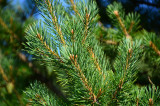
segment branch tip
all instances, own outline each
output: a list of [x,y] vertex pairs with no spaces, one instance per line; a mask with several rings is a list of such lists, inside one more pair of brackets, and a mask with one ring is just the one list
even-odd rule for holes
[[151,97],[149,100],[149,106],[153,106],[153,99]]
[[115,9],[114,14],[117,16],[119,16],[119,12],[116,10]]

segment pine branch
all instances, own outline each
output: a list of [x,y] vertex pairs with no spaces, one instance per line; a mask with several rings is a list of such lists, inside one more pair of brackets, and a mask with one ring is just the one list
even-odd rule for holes
[[19,101],[20,104],[23,105],[24,105],[22,101],[21,97],[17,90],[16,91],[15,85],[12,80],[12,82],[9,81],[9,79],[4,72],[4,71],[1,65],[0,66],[0,75],[1,73],[4,80],[6,83],[6,85],[5,85],[9,94],[12,93],[13,90],[16,96]]
[[160,56],[160,52],[156,46],[151,40],[149,43],[151,48]]
[[2,77],[7,83],[9,81],[8,78],[4,72],[4,71],[1,65],[0,66],[0,72],[2,76]]
[[131,22],[128,32],[129,34],[131,32],[134,24],[134,21],[131,21]]
[[66,45],[66,43],[63,37],[61,29],[59,23],[58,25],[58,20],[56,16],[55,15],[55,11],[54,11],[51,3],[50,0],[45,0],[46,5],[48,6],[48,10],[51,16],[52,21],[55,28],[58,33],[59,37],[60,35],[61,43],[64,45]]
[[[85,29],[84,34],[84,39],[82,41],[83,45],[87,37],[88,33],[88,28],[90,16],[87,11],[87,8],[85,8],[85,13],[86,13],[85,17],[85,21],[84,26],[85,24],[85,28],[84,31]],[[76,8],[77,8],[73,0],[70,0],[70,4],[71,2],[72,7],[76,14],[79,14],[77,15],[81,18],[82,17]]]
[[78,14],[79,17],[81,17],[80,13],[79,13],[73,0],[70,0],[70,2],[72,6],[72,7],[76,14]]
[[101,69],[97,60],[94,53],[93,54],[92,48],[88,50],[93,60],[95,65],[96,65],[96,67],[98,70],[101,76],[101,73],[102,75]]
[[120,90],[121,90],[124,83],[125,78],[127,73],[127,71],[129,67],[129,60],[130,60],[132,56],[131,57],[132,54],[131,49],[129,49],[128,54],[126,59],[126,63],[124,72],[123,77],[124,78],[120,79],[118,87],[115,92],[112,99],[115,99],[118,92],[120,92]]
[[47,43],[43,41],[43,39],[40,34],[37,34],[37,37],[46,48],[50,53],[57,57],[57,59],[58,59],[62,62],[63,62],[60,58],[58,54],[53,50],[51,50],[47,44],[45,44]]
[[[96,65],[96,67],[98,70],[100,75],[103,75],[103,79],[105,82],[106,77],[104,73],[102,73],[102,71],[96,57],[95,58],[95,54],[94,54],[92,49],[88,49],[89,52],[91,57],[92,57],[93,60],[95,65]],[[97,98],[98,98],[102,95],[102,91],[103,92],[101,88],[100,87],[98,94],[97,93]],[[105,84],[106,87],[107,83],[107,81]]]
[[16,39],[18,40],[19,39],[17,35],[14,33],[12,32],[14,31],[10,30],[6,23],[5,23],[1,17],[0,18],[0,23],[5,30]]
[[123,23],[119,15],[118,11],[115,10],[114,13],[116,17],[117,18],[120,25],[122,29],[122,30],[126,36],[126,37],[130,37],[130,36],[127,31],[124,24]]
[[136,106],[139,106],[139,100],[140,99],[136,98]]
[[88,28],[90,15],[87,13],[87,8],[85,9],[86,13],[86,19],[85,26],[84,39],[82,41],[83,45],[87,37],[88,33]]
[[88,91],[89,91],[90,99],[94,100],[93,101],[92,103],[96,103],[97,102],[97,98],[93,92],[92,88],[90,87],[88,82],[80,67],[78,63],[77,62],[77,54],[76,56],[72,55],[70,55],[70,59],[73,65],[75,66],[76,70],[78,70],[78,73],[81,80],[85,86]]
[[61,100],[56,97],[55,95],[53,96],[48,90],[45,86],[36,81],[35,83],[30,85],[32,87],[28,88],[27,89],[24,93],[25,93],[28,99],[28,102],[33,105],[35,104],[39,105],[48,106],[59,106],[64,105],[62,106],[66,105],[64,106],[68,105],[62,101],[62,98]]

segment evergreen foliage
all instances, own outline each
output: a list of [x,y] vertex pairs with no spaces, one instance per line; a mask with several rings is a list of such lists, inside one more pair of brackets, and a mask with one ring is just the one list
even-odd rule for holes
[[34,104],[48,106],[55,106],[59,105],[64,106],[67,104],[62,103],[61,100],[58,100],[57,97],[55,97],[49,93],[48,89],[43,85],[36,81],[34,84],[31,84],[31,87],[26,90],[25,93],[26,93],[28,98],[33,98],[31,99],[30,99],[29,103],[32,105]]
[[[113,5],[109,5],[107,8],[107,13],[112,23],[113,27],[107,28],[105,28],[102,26],[97,29],[97,35],[102,35],[98,37],[103,47],[104,45],[105,54],[110,58],[111,62],[112,63],[113,63],[115,59],[115,55],[117,55],[117,49],[116,49],[119,43],[122,39],[124,35],[128,37],[132,37],[133,40],[136,39],[142,40],[142,44],[141,47],[144,51],[143,52],[143,56],[141,60],[141,64],[138,76],[140,76],[138,79],[138,83],[143,84],[141,85],[147,84],[149,83],[148,78],[147,76],[151,77],[152,80],[158,85],[159,85],[159,61],[159,38],[156,34],[152,32],[148,32],[139,25],[140,21],[140,15],[137,13],[131,13],[125,14],[125,12],[120,3],[118,3],[114,2]],[[110,53],[112,50],[112,54]],[[112,68],[113,70],[115,69],[113,68]]]
[[[42,64],[56,67],[54,70],[57,76],[57,83],[65,96],[62,100],[57,97],[49,94],[47,88],[43,86],[36,82],[35,84],[31,84],[31,88],[29,88],[24,92],[28,97],[27,101],[33,104],[50,105],[97,105],[103,105],[101,106],[110,105],[147,105],[151,106],[160,104],[160,95],[159,88],[155,86],[149,77],[149,80],[152,86],[146,87],[139,87],[133,83],[137,80],[137,74],[140,69],[140,65],[143,61],[142,60],[152,53],[156,56],[156,52],[159,56],[159,50],[155,45],[156,35],[148,32],[144,30],[141,31],[139,25],[139,18],[140,16],[136,13],[130,13],[126,15],[121,5],[121,4],[115,2],[107,7],[107,12],[109,16],[113,22],[114,28],[107,29],[106,28],[104,32],[108,35],[106,40],[110,40],[110,43],[116,44],[117,51],[117,55],[115,55],[113,63],[110,62],[110,59],[106,58],[102,47],[99,42],[96,38],[98,27],[97,23],[99,18],[98,13],[97,4],[93,1],[89,1],[67,0],[69,7],[63,7],[60,1],[56,0],[37,0],[37,4],[42,14],[44,21],[39,21],[34,23],[30,25],[26,28],[26,38],[27,42],[24,44],[27,52],[35,56],[35,60],[36,59],[42,62]],[[150,48],[153,50],[148,50]]]
[[[7,0],[0,0],[0,106],[16,106],[20,105],[21,106],[26,104],[26,102],[22,99],[24,98],[23,91],[29,85],[29,81],[31,81],[31,75],[33,74],[32,69],[31,69],[33,65],[32,62],[28,61],[29,55],[24,53],[21,49],[25,47],[21,43],[25,41],[24,37],[25,33],[24,34],[25,26],[26,26],[31,22],[34,20],[31,17],[26,20],[22,20],[22,17],[18,16],[17,14],[12,8],[11,3],[10,5],[11,2],[8,3]],[[18,8],[20,9],[16,11],[22,14],[21,8]]]

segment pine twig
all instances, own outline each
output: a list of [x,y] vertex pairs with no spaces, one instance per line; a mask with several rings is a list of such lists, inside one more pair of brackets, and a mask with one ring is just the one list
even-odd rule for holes
[[136,106],[139,106],[139,99],[137,97],[136,101],[136,103],[137,101]]
[[129,34],[131,32],[134,24],[134,21],[131,21],[131,22],[128,32]]
[[[152,81],[148,75],[148,79],[152,86],[152,90],[155,85]],[[157,88],[155,87],[156,92],[157,90]]]
[[37,100],[38,98],[38,100],[42,106],[43,104],[47,105],[46,101],[44,100],[45,99],[40,96],[42,95],[36,94],[35,96]]
[[126,37],[130,37],[130,36],[127,31],[124,24],[123,23],[121,19],[117,10],[115,10],[114,13],[116,17],[117,18],[120,25],[122,29],[122,30],[126,36]]
[[[102,75],[103,74],[103,79],[105,82],[106,77],[105,74],[102,73],[102,71],[96,57],[95,54],[94,54],[92,49],[88,49],[89,52],[91,57],[92,57],[92,58],[97,69],[99,73],[99,75]],[[97,98],[99,98],[102,94],[103,92],[101,88],[100,87],[98,94],[97,93]],[[105,84],[106,87],[107,83],[107,81]]]
[[1,74],[3,79],[7,82],[9,81],[8,78],[4,72],[4,71],[1,65],[0,66],[0,74]]
[[[85,28],[84,35],[85,35],[83,40],[82,41],[83,45],[87,37],[88,33],[88,28],[90,15],[87,13],[87,8],[85,9],[86,15],[85,20],[86,18],[85,22],[84,26],[85,24]],[[76,10],[76,6],[73,0],[70,0],[70,2],[72,6],[72,7],[76,14],[78,14],[78,15],[81,19],[81,16],[77,9]]]
[[78,63],[77,62],[77,54],[76,56],[72,55],[70,55],[70,59],[72,63],[72,65],[73,63],[75,67],[78,71],[78,74],[81,80],[85,86],[88,91],[91,92],[88,94],[92,97],[89,98],[93,100],[93,103],[96,103],[97,102],[97,98],[93,92],[92,88],[90,87],[86,77],[85,76],[82,71]]
[[6,31],[16,39],[18,40],[19,39],[17,35],[14,33],[12,32],[14,31],[10,30],[6,23],[5,23],[1,17],[0,18],[0,23]]
[[112,99],[116,98],[116,96],[119,90],[120,91],[121,90],[124,83],[124,81],[128,67],[129,67],[129,59],[131,58],[132,54],[132,50],[130,49],[129,48],[127,57],[126,62],[125,70],[122,80],[121,78],[118,86],[118,87],[115,92],[112,98]]
[[62,62],[63,62],[60,58],[58,54],[54,51],[50,49],[48,45],[47,45],[45,41],[44,43],[42,36],[39,34],[37,34],[37,37],[46,48],[49,52],[55,56]]
[[98,70],[100,75],[102,75],[101,69],[99,64],[95,56],[95,54],[94,54],[92,49],[88,49],[89,52],[91,57],[92,57],[93,60],[95,65]]
[[45,0],[45,2],[48,7],[48,12],[49,10],[52,20],[53,24],[60,37],[61,41],[63,45],[66,45],[66,43],[63,37],[61,29],[59,26],[57,18],[55,15],[55,13],[52,7],[52,5],[50,1],[51,0],[46,0],[48,1]]
[[83,45],[84,44],[88,34],[88,28],[90,15],[87,13],[87,8],[85,9],[86,13],[86,17],[85,30],[84,35],[85,35],[83,40],[82,41]]
[[0,66],[0,73],[1,73],[4,80],[7,84],[12,83],[13,85],[14,86],[13,91],[15,92],[16,96],[18,99],[21,105],[23,105],[20,94],[19,94],[15,88],[14,84],[13,83],[14,82],[9,82],[9,80],[5,73],[4,72],[4,71],[1,65]]
[[160,56],[160,52],[156,46],[151,40],[149,43],[151,48]]

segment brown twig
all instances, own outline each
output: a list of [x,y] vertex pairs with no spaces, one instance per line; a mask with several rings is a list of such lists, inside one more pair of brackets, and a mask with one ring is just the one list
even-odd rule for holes
[[14,88],[14,91],[18,99],[19,100],[21,105],[23,106],[24,105],[22,101],[21,96],[18,91]]
[[123,75],[123,78],[121,79],[120,80],[118,87],[115,92],[112,98],[113,99],[115,99],[118,92],[119,91],[121,90],[124,83],[125,75],[126,77],[127,70],[129,66],[129,59],[131,58],[132,54],[132,50],[130,49],[129,48],[128,53],[126,60],[125,71]]
[[79,17],[81,17],[81,16],[77,9],[76,10],[76,6],[73,0],[70,0],[72,7],[76,14],[78,14]]
[[160,56],[160,52],[156,46],[151,40],[149,43],[151,48]]
[[131,22],[128,32],[129,34],[131,32],[134,24],[134,21],[131,21]]
[[[148,75],[148,79],[152,86],[152,90],[153,89],[155,85],[154,84]],[[155,87],[156,92],[157,90],[157,88]]]
[[95,56],[95,54],[94,54],[92,49],[88,49],[88,50],[90,54],[90,55],[94,61],[94,65],[95,64],[97,69],[98,69],[100,75],[102,75],[101,69],[99,64]]
[[[36,66],[32,64],[34,63],[28,61],[27,57],[23,54],[19,52],[16,53],[20,60],[28,64],[28,65],[36,75],[38,80],[40,80],[42,82],[46,83],[46,84],[48,87],[50,89],[54,92],[59,96],[61,96],[65,98],[65,97],[61,91],[55,86],[53,84],[51,80],[50,80],[45,76],[41,73],[40,72],[38,69],[39,68],[34,67]],[[17,41],[19,39],[17,35],[11,30],[10,30],[3,20],[2,19],[0,16],[0,23],[9,34],[11,34]],[[18,99],[19,101],[20,99],[20,94],[16,91],[15,90],[17,89],[14,89],[14,91]],[[20,103],[22,103],[21,100]],[[4,78],[7,79],[9,78]]]
[[49,49],[51,48],[45,43],[47,42],[44,42],[42,36],[39,34],[37,34],[37,37],[46,48],[49,52],[55,56],[62,62],[63,62],[60,58],[58,54],[53,50]]
[[72,63],[78,71],[78,74],[81,80],[85,86],[88,91],[89,91],[89,95],[92,96],[89,98],[93,100],[93,103],[97,102],[97,98],[93,92],[92,88],[90,87],[86,77],[85,76],[82,71],[77,61],[77,54],[76,56],[72,55],[70,55],[70,59]]
[[139,106],[139,99],[137,97],[136,102],[137,102],[136,106]]
[[[12,91],[16,92],[15,93],[21,105],[23,105],[20,94],[19,94],[15,88],[14,83],[9,81],[9,80],[5,73],[4,72],[3,68],[2,68],[0,64],[0,73],[1,73],[4,80],[7,84],[11,84],[13,88],[9,88],[14,90]],[[8,92],[9,92],[9,91],[8,90]],[[11,92],[10,91],[10,93],[11,93]]]
[[53,8],[51,4],[50,0],[48,0],[44,2],[48,5],[48,9],[50,13],[52,20],[54,26],[60,37],[62,44],[66,45],[66,43],[63,37],[61,29],[59,26],[57,18],[55,15],[55,11],[54,13]]
[[41,95],[37,94],[35,96],[42,105],[45,105],[43,104],[47,105],[46,101],[44,99]]
[[87,13],[87,8],[85,9],[86,13],[86,17],[85,30],[84,35],[85,35],[83,40],[82,41],[83,45],[84,44],[88,34],[88,30],[89,20],[90,15]]
[[4,71],[1,65],[0,66],[0,72],[2,76],[2,77],[7,83],[9,81],[8,78],[4,72]]
[[[84,35],[85,35],[83,40],[82,41],[83,45],[87,37],[88,33],[88,28],[90,15],[87,13],[87,8],[85,9],[86,15],[85,20],[86,18],[85,22],[84,26],[85,24],[85,28]],[[77,9],[76,10],[76,6],[73,0],[70,0],[72,7],[76,14],[78,14],[79,17],[81,17],[81,16]]]
[[16,39],[18,40],[19,39],[17,35],[14,33],[13,32],[13,31],[9,29],[9,28],[0,16],[0,24],[4,27],[2,28],[6,29],[6,31]]
[[[101,75],[103,74],[103,77],[104,82],[106,77],[105,76],[105,73],[104,75],[102,72],[102,71],[96,57],[92,49],[88,49],[89,52],[91,57],[92,58],[97,69],[100,75]],[[97,93],[97,98],[98,98],[102,95],[102,91],[103,92],[101,88],[100,87],[98,94]],[[104,84],[107,85],[107,82]]]
[[118,11],[115,10],[114,13],[117,18],[120,25],[122,29],[122,30],[126,36],[127,37],[129,37],[130,36],[127,31],[124,24],[123,23],[119,15]]

